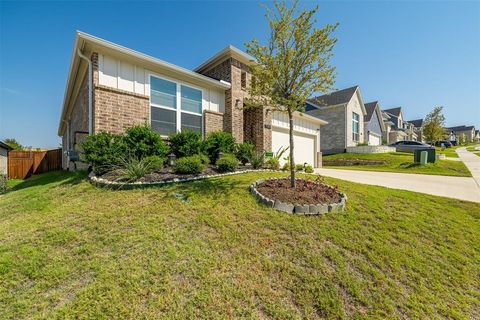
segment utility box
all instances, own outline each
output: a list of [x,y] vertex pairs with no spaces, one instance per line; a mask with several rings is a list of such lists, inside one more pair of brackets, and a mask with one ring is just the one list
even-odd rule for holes
[[427,162],[430,163],[435,163],[436,159],[435,150],[434,148],[423,148],[419,149],[416,149],[414,152],[414,162],[417,163],[421,163],[421,155],[422,151],[426,151],[427,153]]

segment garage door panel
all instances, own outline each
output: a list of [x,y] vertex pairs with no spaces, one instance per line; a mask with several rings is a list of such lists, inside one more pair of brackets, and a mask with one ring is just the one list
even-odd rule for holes
[[[315,137],[310,135],[306,135],[298,133],[294,133],[294,151],[295,163],[300,164],[306,163],[314,166],[315,148]],[[284,148],[289,146],[289,136],[288,131],[276,129],[272,129],[272,151],[276,153],[279,149]],[[287,161],[282,158],[289,156],[287,152],[280,160],[280,164],[282,165]]]
[[374,146],[381,145],[381,138],[375,135],[371,134],[369,134],[369,138],[368,143],[369,145]]

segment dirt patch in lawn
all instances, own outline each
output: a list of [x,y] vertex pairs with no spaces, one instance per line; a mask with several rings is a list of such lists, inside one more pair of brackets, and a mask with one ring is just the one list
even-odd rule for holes
[[296,179],[296,188],[290,188],[290,179],[273,179],[271,180],[267,180],[257,186],[257,190],[264,196],[270,199],[277,200],[283,202],[303,205],[304,204],[328,204],[339,203],[341,200],[341,196],[336,187],[329,186],[325,184],[320,180],[315,181],[300,179]]

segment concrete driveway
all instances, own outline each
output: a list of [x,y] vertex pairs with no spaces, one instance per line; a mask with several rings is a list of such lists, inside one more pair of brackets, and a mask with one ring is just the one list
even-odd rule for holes
[[[424,193],[434,195],[476,202],[480,203],[480,186],[474,178],[468,177],[456,177],[433,175],[396,173],[350,170],[333,169],[317,168],[314,172],[326,176],[369,185],[373,185]],[[479,159],[478,168],[480,171],[480,157],[473,154],[471,155]],[[474,162],[473,159],[469,160]],[[467,164],[470,170],[472,170]]]

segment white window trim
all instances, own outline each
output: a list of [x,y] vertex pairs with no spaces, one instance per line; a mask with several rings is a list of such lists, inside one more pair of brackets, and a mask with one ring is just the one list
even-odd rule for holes
[[[352,139],[354,142],[358,142],[360,137],[360,130],[359,123],[360,117],[358,113],[352,112]],[[357,128],[358,132],[356,132],[355,133],[353,123],[356,122],[357,126]],[[357,115],[358,119],[355,119],[354,115]],[[355,134],[357,135],[357,139],[355,139]]]
[[[203,139],[204,135],[204,110],[205,110],[203,101],[205,94],[204,89],[200,87],[182,82],[172,78],[167,77],[152,73],[148,73],[148,85],[149,107],[149,120],[150,126],[152,122],[151,113],[151,107],[153,107],[176,112],[176,133],[181,132],[181,115],[182,113],[199,116],[201,117],[201,121],[200,132]],[[152,77],[171,82],[175,83],[176,87],[176,108],[172,108],[156,104],[151,101],[151,79]],[[184,110],[181,109],[181,86],[183,86],[198,90],[201,92],[201,111],[200,113]],[[161,135],[161,137],[166,138],[169,136],[167,135]]]

